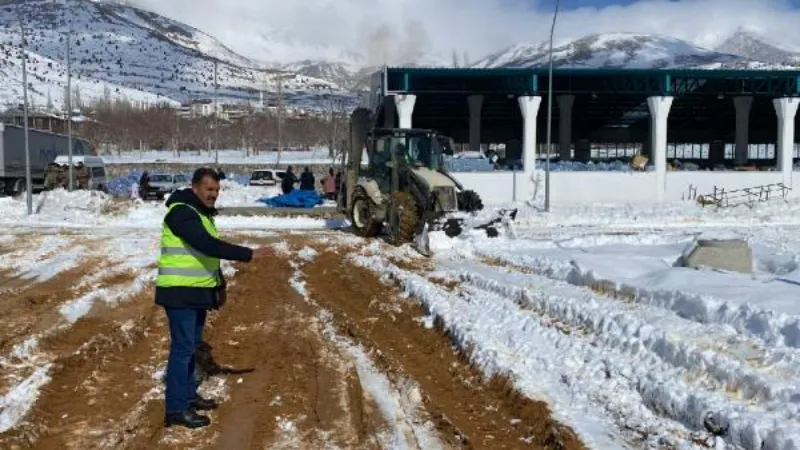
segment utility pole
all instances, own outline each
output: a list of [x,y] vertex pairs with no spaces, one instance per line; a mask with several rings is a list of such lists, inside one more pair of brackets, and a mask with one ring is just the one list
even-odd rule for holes
[[28,106],[28,90],[27,75],[26,52],[25,16],[20,2],[18,5],[18,13],[20,22],[21,38],[22,70],[23,93],[24,99],[23,107],[24,135],[25,162],[26,168],[26,194],[27,214],[31,216],[33,212],[32,205],[32,184],[29,141]]
[[278,149],[278,153],[276,161],[276,168],[278,168],[280,161],[282,150],[282,130],[283,108],[283,79],[279,74],[276,78],[277,85],[278,101],[278,112],[277,131]]
[[218,62],[215,58],[214,63],[214,137],[215,159],[215,163],[217,166],[219,162],[218,153],[218,77]]
[[560,0],[556,0],[555,8],[550,33],[549,52],[548,99],[547,122],[547,151],[545,167],[545,211],[550,212],[550,162],[552,147],[552,129],[552,117],[553,83],[553,45],[554,31],[560,4]]
[[65,0],[65,7],[68,15],[68,27],[66,43],[67,77],[67,90],[68,94],[66,99],[68,138],[68,172],[69,182],[68,186],[71,193],[74,189],[73,158],[72,133],[72,121],[71,117],[72,113],[72,103],[71,99],[72,95],[71,90],[71,45],[72,23],[72,17],[71,10],[69,7],[69,0]]

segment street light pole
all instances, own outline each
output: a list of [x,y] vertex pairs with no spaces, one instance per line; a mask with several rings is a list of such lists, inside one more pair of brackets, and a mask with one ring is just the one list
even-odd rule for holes
[[214,136],[215,158],[215,165],[219,165],[218,150],[219,150],[218,145],[218,77],[218,62],[215,58],[214,63]]
[[553,47],[554,31],[560,4],[560,0],[556,0],[555,9],[550,32],[549,53],[548,95],[547,126],[546,135],[547,133],[547,151],[545,167],[545,205],[544,207],[546,212],[550,212],[550,162],[552,146],[552,120],[553,86]]
[[25,154],[26,176],[26,194],[27,214],[31,216],[33,212],[32,205],[32,184],[30,156],[29,137],[28,110],[28,91],[27,74],[26,53],[25,30],[25,19],[22,7],[22,1],[18,5],[18,11],[20,23],[21,37],[22,69],[23,94],[24,98],[23,109],[24,131],[24,144]]
[[67,66],[66,70],[67,74],[67,96],[66,101],[67,117],[68,139],[68,164],[69,190],[71,193],[74,189],[73,158],[72,133],[72,122],[71,118],[72,110],[71,96],[72,98],[71,87],[71,46],[72,18],[71,11],[69,7],[69,0],[65,0],[65,5],[69,16],[68,21],[68,28],[66,42],[66,58]]

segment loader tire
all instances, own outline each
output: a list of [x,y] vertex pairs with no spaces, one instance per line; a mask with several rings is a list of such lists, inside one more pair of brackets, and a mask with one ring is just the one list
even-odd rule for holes
[[373,219],[376,206],[372,200],[363,189],[357,188],[353,194],[352,203],[349,216],[353,229],[356,235],[367,238],[377,236],[381,231],[382,227],[382,223]]
[[471,212],[482,210],[484,206],[480,197],[474,190],[465,190],[457,193],[458,208],[460,211]]
[[[390,202],[390,208],[395,210],[397,217],[397,222],[390,225],[389,243],[397,246],[414,241],[413,240],[416,232],[420,223],[421,217],[417,203],[412,194],[408,192],[396,192],[391,195]],[[391,211],[388,215],[391,221]]]

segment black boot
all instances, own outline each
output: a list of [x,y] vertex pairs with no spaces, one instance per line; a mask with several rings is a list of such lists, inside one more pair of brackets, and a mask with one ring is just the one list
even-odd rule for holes
[[190,408],[181,412],[175,413],[169,413],[165,415],[165,421],[164,423],[165,427],[169,427],[173,425],[177,425],[184,426],[188,428],[198,428],[210,425],[210,419],[206,416],[198,414],[194,409]]
[[200,396],[201,395],[197,395],[194,401],[190,402],[189,407],[198,410],[212,410],[217,409],[219,405],[218,402],[212,399],[206,399]]

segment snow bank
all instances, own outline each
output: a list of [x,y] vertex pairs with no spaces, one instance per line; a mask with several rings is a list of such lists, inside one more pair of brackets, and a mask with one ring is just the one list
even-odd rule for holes
[[[101,155],[106,164],[134,164],[157,163],[171,163],[215,165],[215,153],[207,151],[181,152],[180,154],[170,151],[149,150],[141,152],[137,151],[126,152],[120,155]],[[228,149],[218,151],[218,161],[220,165],[262,165],[276,164],[278,160],[278,152],[263,152],[257,155],[249,154],[245,151]],[[281,151],[280,160],[281,164],[333,164],[326,147],[316,147],[308,151]]]
[[[673,312],[681,317],[701,323],[727,325],[739,331],[763,340],[770,345],[800,348],[800,308],[796,300],[800,288],[791,282],[792,274],[775,279],[767,279],[739,274],[697,270],[673,266],[693,237],[689,235],[667,234],[659,237],[652,235],[636,236],[613,236],[605,235],[567,240],[564,245],[547,246],[547,241],[507,240],[482,241],[474,240],[452,254],[481,256],[500,260],[508,264],[527,268],[542,276],[583,287],[604,286],[624,295],[633,301],[659,307]],[[600,247],[582,246],[592,240],[608,244]],[[629,241],[631,245],[610,245],[610,243]],[[654,245],[634,245],[648,242]]]
[[[62,189],[37,194],[33,196],[34,214],[28,217],[24,196],[16,198],[6,197],[0,198],[0,208],[4,213],[0,218],[0,224],[11,226],[74,228],[160,229],[166,210],[163,202],[151,201],[113,199],[110,195],[97,191],[75,191],[71,193]],[[215,220],[220,229],[314,229],[339,228],[345,225],[341,220],[327,220],[302,216],[292,217],[266,216],[221,216]],[[251,187],[232,182],[225,182],[218,201],[218,207],[247,206],[256,206],[255,199],[270,193],[270,188]]]
[[642,228],[675,228],[693,226],[729,227],[734,228],[768,225],[800,225],[800,199],[792,199],[785,201],[779,199],[757,204],[751,209],[744,206],[729,208],[701,207],[692,202],[672,202],[652,206],[628,204],[552,205],[550,213],[546,213],[539,206],[535,208],[525,205],[499,205],[503,207],[519,207],[516,223],[517,228],[578,226]]

